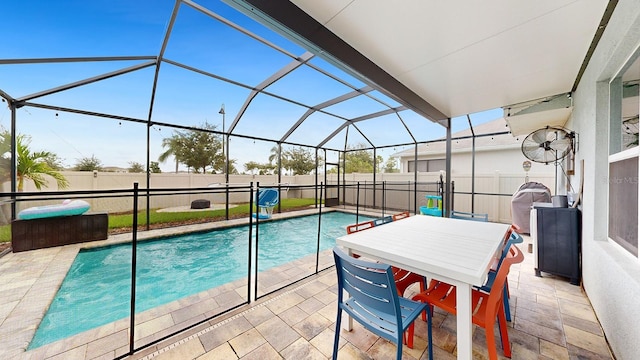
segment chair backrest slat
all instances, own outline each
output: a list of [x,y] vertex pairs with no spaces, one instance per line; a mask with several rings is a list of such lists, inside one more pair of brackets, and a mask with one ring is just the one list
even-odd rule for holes
[[410,215],[409,211],[406,211],[392,215],[393,221],[394,221],[409,217]]
[[346,290],[355,301],[365,307],[369,307],[376,310],[378,315],[386,320],[396,322],[399,318],[400,310],[398,297],[394,282],[390,265],[370,262],[351,257],[338,248],[334,248],[334,256],[336,263],[336,270],[338,274],[338,291]]
[[374,222],[375,226],[378,226],[392,222],[393,220],[392,216],[386,216],[384,217],[375,219]]
[[463,212],[452,210],[450,214],[450,217],[456,219],[460,219],[476,221],[488,222],[488,214],[484,213],[483,214],[479,213],[475,213]]
[[374,227],[375,225],[374,221],[364,221],[366,222],[362,222],[355,224],[348,225],[346,228],[348,234],[368,229]]

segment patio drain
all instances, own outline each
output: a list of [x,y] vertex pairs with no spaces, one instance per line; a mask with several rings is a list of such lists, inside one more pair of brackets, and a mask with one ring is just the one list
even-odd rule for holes
[[275,301],[308,285],[313,282],[309,281],[293,289],[287,291],[273,298],[263,302],[246,310],[220,322],[178,341],[141,358],[138,360],[147,360],[152,359],[157,356],[189,341],[194,339],[219,327],[225,325],[234,320],[270,303]]

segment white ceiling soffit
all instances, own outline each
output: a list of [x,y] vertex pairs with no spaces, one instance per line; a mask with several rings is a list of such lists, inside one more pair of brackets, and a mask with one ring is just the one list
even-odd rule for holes
[[290,0],[299,8],[445,115],[454,117],[561,93],[570,92],[607,6],[607,0],[552,0],[520,1],[504,0],[482,1],[463,0],[457,1],[405,0],[400,2],[384,0]]
[[571,94],[567,93],[547,97],[518,104],[514,104],[503,108],[505,120],[507,123],[513,136],[526,135],[538,129],[548,126],[563,127],[570,117],[572,110],[572,99]]
[[526,135],[534,131],[548,126],[557,127],[564,127],[570,116],[572,111],[572,107],[564,108],[542,111],[507,117],[505,119],[513,136]]

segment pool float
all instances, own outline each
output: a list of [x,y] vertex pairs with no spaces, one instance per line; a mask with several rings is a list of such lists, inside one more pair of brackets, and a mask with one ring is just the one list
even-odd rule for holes
[[42,206],[32,207],[23,210],[18,213],[18,218],[21,219],[26,220],[42,218],[57,217],[65,216],[80,215],[89,210],[90,204],[82,200],[66,200],[59,204]]

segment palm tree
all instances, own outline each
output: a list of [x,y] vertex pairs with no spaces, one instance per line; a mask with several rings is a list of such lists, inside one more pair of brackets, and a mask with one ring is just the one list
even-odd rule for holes
[[68,188],[69,184],[65,177],[58,171],[51,167],[47,160],[51,158],[54,154],[46,151],[32,152],[29,148],[30,138],[19,133],[16,138],[17,160],[17,191],[22,192],[24,189],[24,180],[29,179],[33,181],[36,188],[40,191],[43,186],[47,187],[47,181],[45,175],[51,176],[55,179],[59,189],[63,189]]
[[[268,159],[270,164],[274,165],[275,169],[275,174],[279,174],[281,170],[282,167],[286,168],[287,162],[287,154],[286,152],[282,153],[282,157],[280,150],[282,148],[278,145],[274,146],[270,149],[270,155]],[[280,160],[280,164],[278,164],[278,160]]]
[[268,159],[268,160],[271,164],[279,158],[280,151],[280,147],[278,146],[274,146],[270,149],[270,153],[271,153]]
[[175,173],[178,173],[178,167],[179,163],[177,154],[183,146],[181,137],[177,135],[174,135],[168,138],[164,138],[162,141],[162,147],[168,149],[159,155],[158,160],[159,162],[164,163],[170,156],[174,156],[175,160]]

